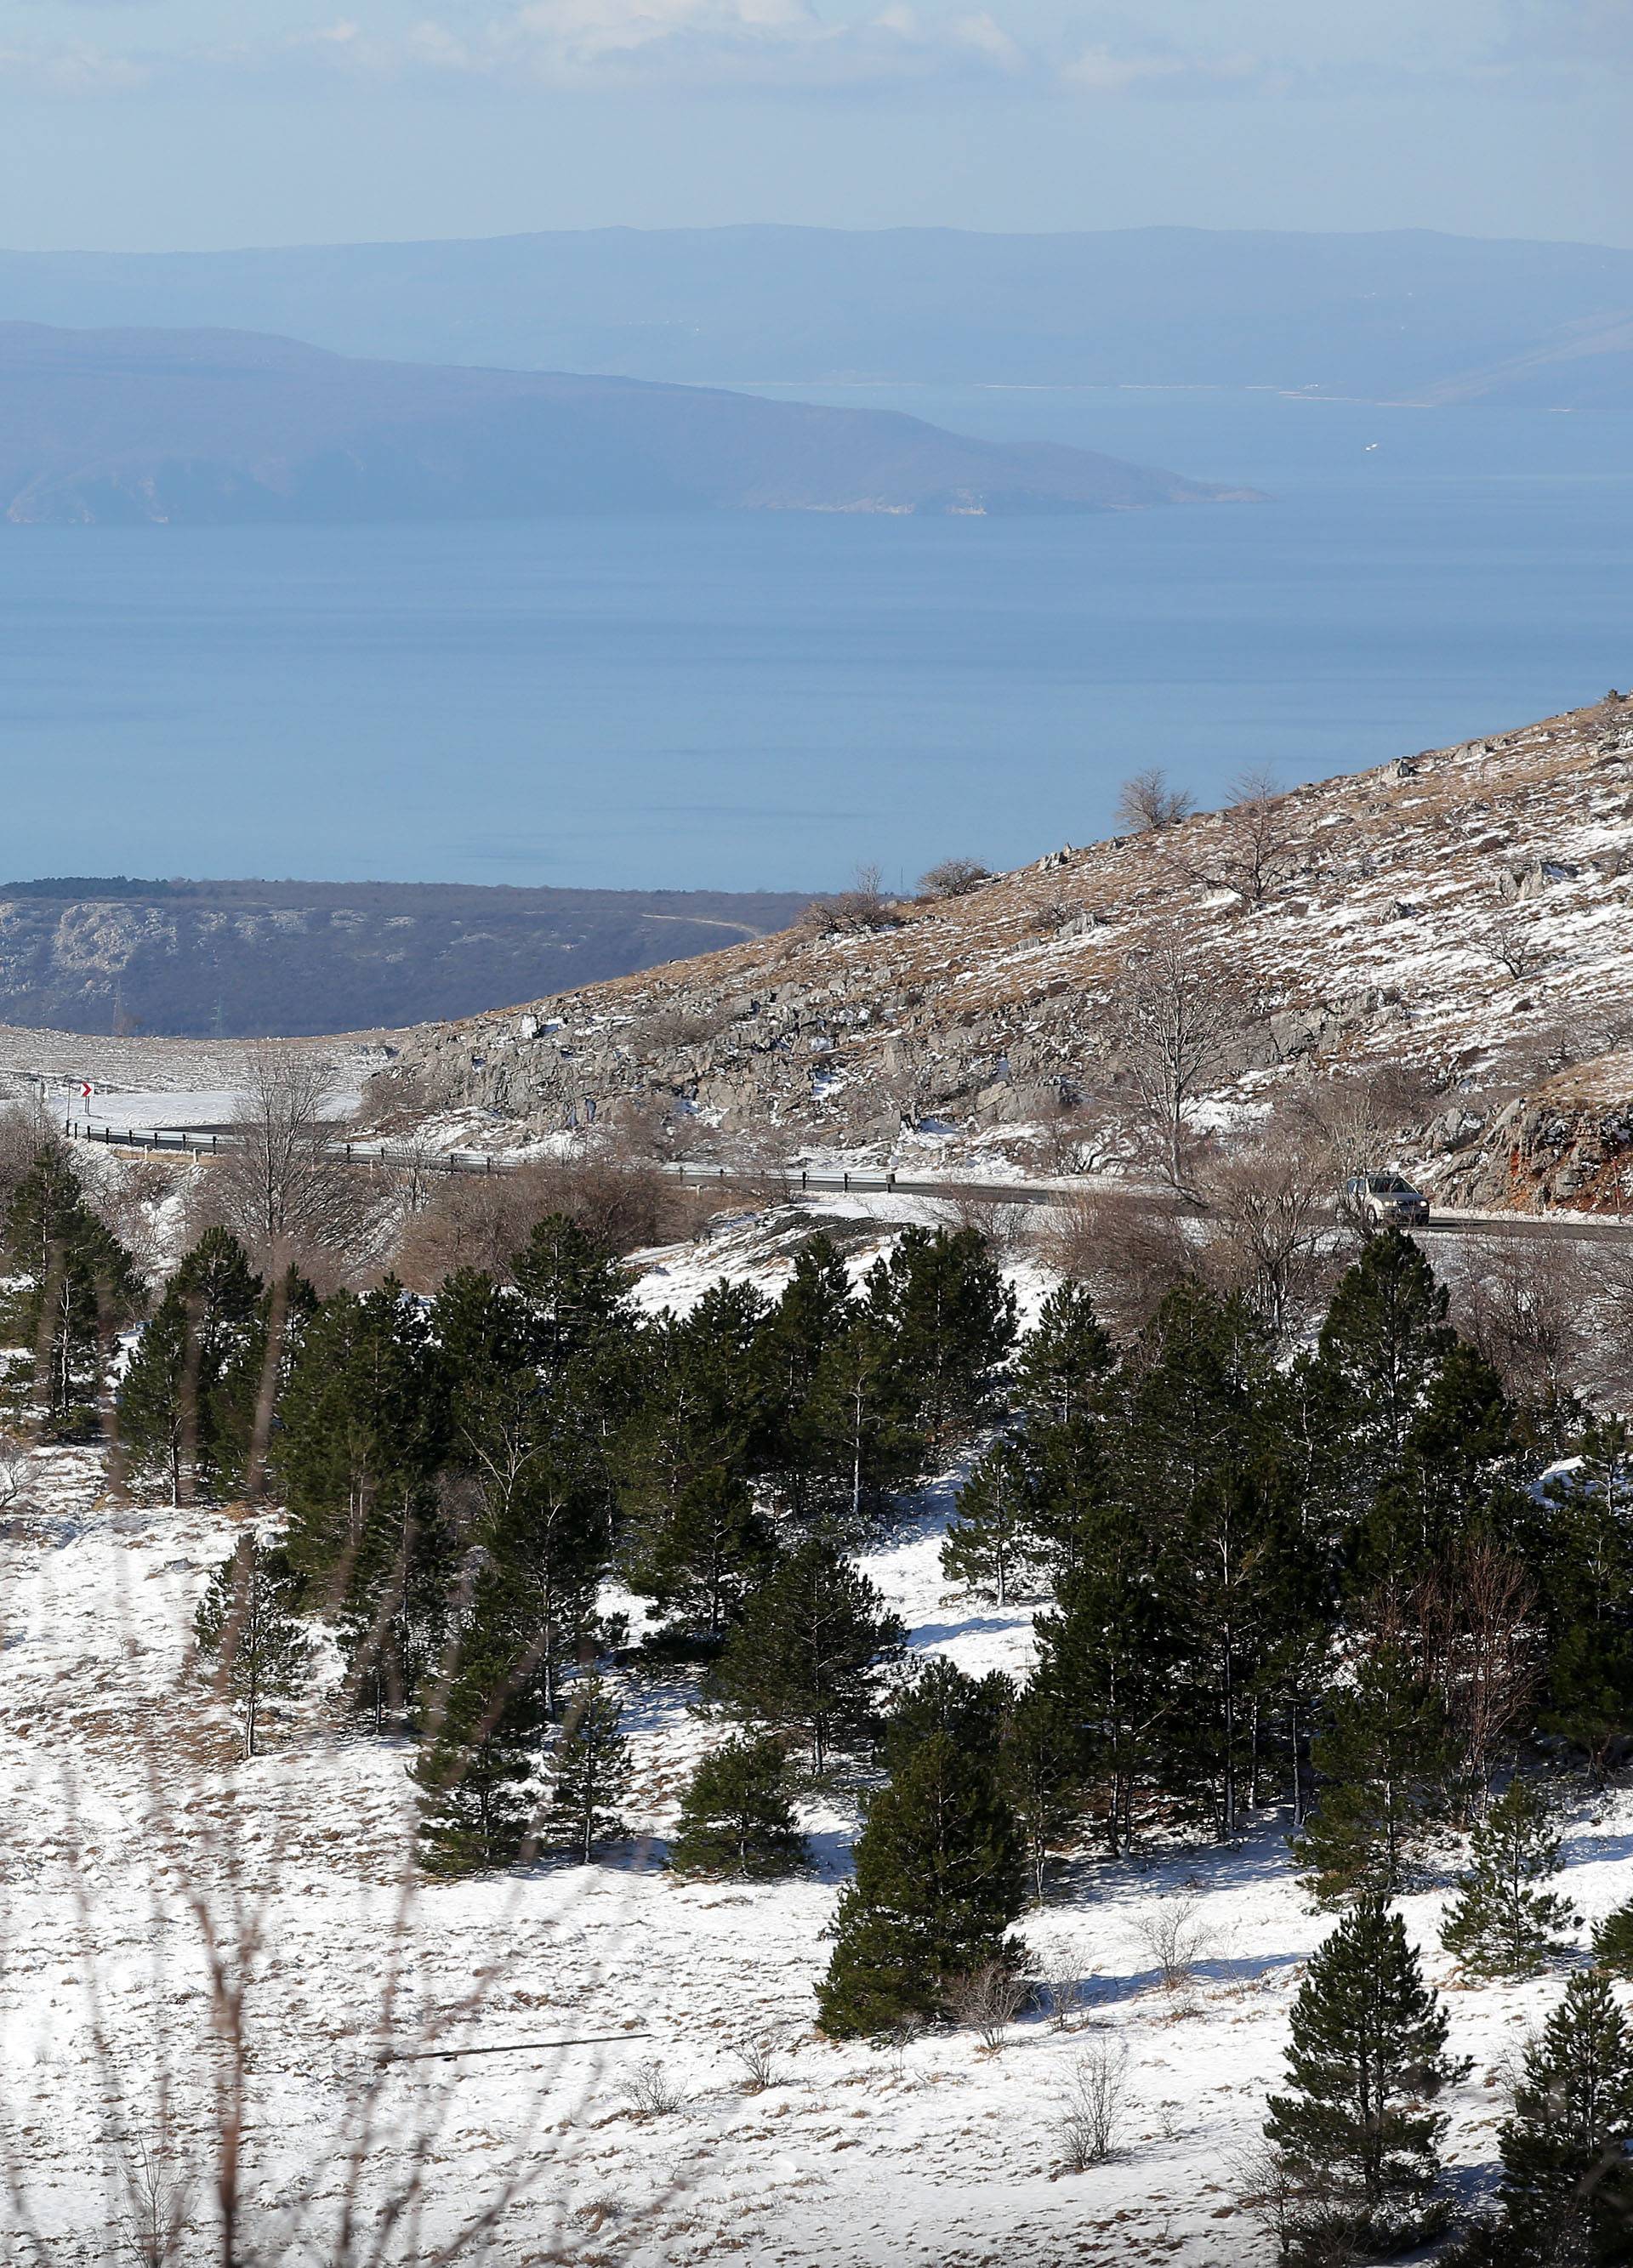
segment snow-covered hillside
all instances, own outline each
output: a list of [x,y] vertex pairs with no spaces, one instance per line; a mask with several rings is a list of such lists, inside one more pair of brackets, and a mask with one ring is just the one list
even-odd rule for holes
[[624,1115],[679,1114],[780,1152],[889,1146],[922,1129],[959,1141],[998,1138],[1068,1116],[1091,1149],[1116,1132],[1128,1095],[1111,1004],[1150,947],[1174,941],[1244,1008],[1240,1039],[1212,1076],[1216,1098],[1262,1101],[1311,1071],[1403,1066],[1428,1090],[1422,1153],[1456,1152],[1470,1202],[1619,1202],[1633,1140],[1628,1000],[1633,954],[1633,697],[1616,693],[1590,709],[1136,836],[1060,850],[953,899],[882,909],[879,925],[804,929],[508,1012],[424,1029],[372,1084],[373,1107],[389,1122],[461,1113],[462,1138],[521,1139]]
[[[1178,1845],[1140,1864],[1079,1853],[1023,1933],[1046,1992],[990,2051],[971,2029],[932,2033],[888,2047],[828,2044],[814,2034],[812,1992],[856,1819],[853,1788],[806,1809],[816,1863],[808,1878],[767,1887],[680,1882],[661,1864],[682,1780],[723,1728],[698,1711],[690,1685],[620,1678],[637,1764],[631,1841],[588,1869],[550,1863],[464,1883],[403,1888],[411,1811],[405,1745],[343,1727],[321,1694],[282,1714],[265,1756],[238,1763],[231,1729],[186,1659],[192,1605],[235,1528],[232,1512],[123,1506],[107,1495],[99,1453],[56,1449],[33,1458],[0,1524],[1,2006],[5,2039],[7,2146],[55,2262],[111,2260],[130,2198],[104,2169],[198,2164],[210,2124],[202,1986],[204,1926],[221,1930],[228,1972],[250,1931],[248,2235],[290,2228],[288,2258],[334,2258],[310,2238],[335,2214],[360,2143],[365,2225],[393,2188],[425,2173],[423,2222],[404,2221],[424,2252],[491,2211],[495,2261],[657,2268],[732,2258],[813,2268],[1173,2262],[1186,2268],[1252,2268],[1274,2250],[1242,2200],[1301,1965],[1331,1924],[1310,1911],[1288,1862],[1285,1815],[1261,1815],[1235,1848]],[[1029,1665],[1031,1610],[978,1605],[946,1586],[938,1551],[951,1496],[944,1484],[908,1507],[865,1565],[909,1629],[909,1663],[939,1653],[973,1670]],[[1559,1976],[1450,1992],[1453,2048],[1474,2062],[1453,2101],[1448,2159],[1468,2186],[1489,2177],[1503,2081],[1526,2028],[1558,1997]],[[1571,1820],[1566,1887],[1588,1923],[1633,1892],[1633,1788],[1621,1787]],[[1109,2163],[1066,2172],[1059,2120],[1082,2058],[1126,2051],[1127,2111]],[[684,1306],[714,1274],[755,1271],[775,1291],[783,1263],[756,1257],[754,1224],[706,1250],[654,1256],[644,1302]],[[1164,1986],[1149,1933],[1187,1900],[1193,1974]],[[486,2047],[573,2038],[587,2044],[380,2066],[382,2044]],[[1434,1893],[1408,1900],[1406,1914],[1434,1981],[1451,1986]],[[750,2092],[738,2048],[770,2043],[772,2083]],[[642,2113],[630,2094],[656,2076],[672,2107]]]

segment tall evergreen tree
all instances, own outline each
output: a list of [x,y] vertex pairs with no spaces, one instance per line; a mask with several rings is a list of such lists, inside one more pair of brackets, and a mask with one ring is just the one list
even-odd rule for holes
[[618,1815],[618,1806],[627,1791],[630,1771],[628,1742],[621,1729],[621,1706],[616,1695],[593,1675],[575,1689],[569,1703],[555,1763],[555,1781],[549,1816],[550,1837],[580,1863],[589,1864],[598,1844],[625,1836],[628,1831]]
[[251,1349],[258,1344],[257,1320],[263,1288],[239,1241],[222,1227],[206,1231],[177,1269],[144,1329],[121,1383],[117,1404],[121,1441],[132,1471],[162,1478],[175,1506],[199,1490],[212,1494],[242,1478],[250,1448],[243,1397],[237,1388]]
[[1081,1813],[1081,1740],[1055,1694],[1035,1686],[1023,1693],[1007,1721],[1000,1759],[1001,1783],[1022,1833],[1033,1903],[1043,1904],[1052,1862],[1075,1834]]
[[1545,1805],[1531,1784],[1517,1778],[1472,1833],[1472,1866],[1461,1879],[1457,1896],[1442,1926],[1441,1942],[1467,1972],[1476,1976],[1529,1974],[1561,1948],[1558,1933],[1577,1921],[1567,1900],[1538,1886],[1558,1871],[1561,1844]]
[[1526,2056],[1511,2117],[1502,2130],[1498,2258],[1511,2263],[1582,2263],[1584,2268],[1621,2268],[1633,2255],[1633,2034],[1605,1976],[1591,1971],[1571,1977],[1562,2003]]
[[901,1641],[903,1625],[886,1609],[879,1593],[824,1535],[806,1539],[779,1562],[750,1602],[731,1639],[706,1679],[706,1692],[739,1715],[802,1738],[818,1773],[825,1770],[835,1750],[854,1746],[865,1734],[876,1705],[876,1660]]
[[1115,1376],[1115,1355],[1108,1335],[1097,1318],[1089,1289],[1068,1279],[1059,1285],[1045,1302],[1031,1331],[1021,1340],[1013,1366],[1012,1394],[1015,1406],[1029,1432],[1076,1424],[1100,1415],[1105,1407]]
[[772,1468],[783,1501],[794,1513],[806,1517],[839,1512],[833,1488],[835,1464],[816,1395],[824,1367],[855,1323],[856,1306],[846,1265],[830,1238],[821,1232],[807,1240],[795,1255],[791,1278],[761,1333],[759,1351],[770,1404],[775,1453]]
[[778,1740],[737,1738],[729,1741],[699,1761],[683,1796],[678,1830],[669,1849],[669,1864],[678,1873],[747,1880],[770,1880],[797,1871],[807,1860],[806,1840],[798,1829],[792,1804],[792,1779],[784,1749]]
[[994,1765],[1016,1696],[1011,1681],[1001,1672],[978,1678],[969,1675],[946,1657],[935,1656],[924,1662],[911,1681],[900,1687],[893,1697],[883,1728],[881,1755],[887,1771],[898,1772],[914,1747],[934,1734],[945,1734],[961,1750]]
[[1333,1907],[1368,1894],[1394,1896],[1408,1883],[1416,1847],[1427,1825],[1442,1808],[1449,1753],[1443,1705],[1417,1675],[1400,1645],[1385,1640],[1361,1657],[1352,1683],[1330,1693],[1322,1729],[1312,1745],[1312,1760],[1322,1784],[1315,1809],[1293,1848],[1318,1903]]
[[1054,1698],[1075,1733],[1086,1797],[1112,1857],[1135,1845],[1163,1783],[1176,1699],[1176,1632],[1152,1565],[1154,1556],[1138,1521],[1123,1505],[1107,1501],[1085,1510],[1077,1525],[1077,1569],[1061,1587],[1060,1611],[1037,1624],[1040,1656],[1035,1687]]
[[1596,1783],[1602,1779],[1617,1744],[1633,1727],[1633,1428],[1620,1420],[1593,1420],[1582,1432],[1579,1463],[1548,1484],[1547,1500],[1526,1538],[1528,1563],[1539,1572],[1548,1646],[1543,1726],[1582,1749]]
[[992,1967],[1019,1970],[1021,1948],[1005,1934],[1025,1902],[1025,1867],[1020,1830],[1000,1790],[992,1762],[962,1746],[950,1733],[936,1731],[914,1743],[885,1788],[873,1800],[855,1851],[855,1878],[841,1894],[833,1932],[834,1949],[816,1999],[823,2029],[833,2037],[877,2034],[905,2016],[945,2017],[960,1980]]
[[78,1173],[63,1148],[43,1147],[13,1194],[6,1216],[3,1256],[11,1281],[4,1303],[4,1326],[8,1342],[33,1351],[32,1400],[41,1422],[50,1431],[70,1430],[83,1423],[89,1407],[100,1398],[119,1333],[143,1311],[146,1293],[134,1261],[84,1198]]
[[630,1340],[636,1326],[627,1301],[627,1285],[614,1258],[567,1217],[554,1213],[539,1221],[511,1265],[515,1291],[525,1318],[533,1358],[545,1369],[558,1373],[573,1362],[604,1353],[611,1344]]
[[1285,2094],[1271,2096],[1266,2132],[1297,2197],[1289,2258],[1304,2264],[1333,2260],[1347,2241],[1369,2257],[1419,2243],[1444,2225],[1445,2207],[1435,2197],[1445,2118],[1425,2106],[1461,2072],[1445,2055],[1448,2024],[1437,1996],[1425,1985],[1401,1920],[1379,1896],[1362,1897],[1314,1955],[1293,2005]]
[[195,1630],[199,1653],[212,1686],[229,1703],[240,1723],[245,1758],[257,1755],[261,1715],[267,1702],[299,1693],[309,1678],[314,1648],[295,1614],[299,1585],[280,1552],[245,1530],[231,1552],[215,1569],[196,1613]]
[[912,1480],[923,1468],[929,1451],[919,1423],[916,1399],[896,1357],[890,1331],[870,1314],[856,1313],[844,1332],[824,1348],[811,1389],[798,1420],[797,1437],[806,1510],[859,1543],[868,1516],[883,1504],[891,1491]]
[[976,1230],[935,1231],[910,1226],[869,1272],[864,1290],[868,1317],[888,1342],[904,1395],[932,1451],[940,1452],[976,1432],[995,1405],[1001,1372],[1016,1337],[1016,1299]]
[[1381,1489],[1399,1473],[1411,1430],[1458,1339],[1448,1321],[1449,1297],[1413,1240],[1392,1227],[1370,1239],[1361,1257],[1339,1283],[1319,1336],[1315,1378],[1350,1515],[1357,1521],[1367,1513]]

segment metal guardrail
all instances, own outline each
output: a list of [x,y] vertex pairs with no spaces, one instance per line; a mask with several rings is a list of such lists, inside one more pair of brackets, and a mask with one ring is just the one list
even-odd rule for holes
[[[674,1162],[658,1169],[691,1186],[776,1192],[786,1197],[806,1193],[907,1196],[986,1204],[1046,1206],[1094,1187],[1085,1177],[988,1182],[954,1181],[903,1174],[894,1170],[708,1166]],[[1568,1237],[1590,1241],[1633,1241],[1633,1218],[1475,1212],[1439,1206],[1417,1230],[1430,1235],[1503,1233],[1518,1237]],[[337,1140],[325,1146],[329,1154],[346,1163],[426,1174],[492,1175],[524,1171],[536,1160],[511,1152],[430,1152],[415,1145]],[[232,1151],[240,1139],[232,1130],[122,1129],[70,1118],[63,1122],[64,1137],[110,1148],[210,1156]],[[1183,1203],[1165,1192],[1148,1192],[1154,1201],[1175,1206]]]

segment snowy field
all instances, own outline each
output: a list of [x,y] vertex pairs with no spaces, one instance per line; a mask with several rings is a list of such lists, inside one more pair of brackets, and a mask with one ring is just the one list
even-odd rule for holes
[[[636,1764],[631,1841],[587,1870],[551,1861],[506,1877],[404,1889],[402,1861],[411,1824],[405,1743],[365,1736],[338,1721],[321,1692],[275,1719],[269,1753],[249,1764],[186,1660],[192,1604],[234,1528],[232,1513],[122,1506],[107,1497],[99,1454],[78,1449],[35,1456],[0,1520],[0,1889],[8,2141],[54,2264],[116,2259],[126,2171],[159,2137],[177,2170],[198,2161],[208,2124],[201,1940],[207,1926],[257,1940],[246,2000],[252,2113],[245,2145],[253,2227],[318,2228],[347,2183],[349,2151],[366,2141],[366,2218],[408,2167],[432,2165],[420,2257],[477,2214],[491,2213],[495,2261],[649,2268],[731,2259],[819,2268],[1171,2262],[1191,2268],[1267,2268],[1274,2248],[1240,2201],[1302,1964],[1331,1924],[1308,1908],[1287,1859],[1285,1815],[1263,1815],[1236,1848],[1187,1845],[1134,1864],[1079,1852],[1022,1933],[1060,2007],[1019,2019],[992,2051],[972,2030],[932,2034],[887,2048],[829,2045],[814,2033],[812,1998],[863,1782],[807,1808],[812,1873],[773,1887],[681,1883],[661,1864],[686,1774],[726,1728],[697,1712],[690,1685],[622,1680]],[[938,1557],[951,1490],[928,1491],[864,1564],[910,1629],[910,1655],[1024,1674],[1032,1654],[1030,1610],[983,1607],[946,1586]],[[1504,2079],[1526,2029],[1554,2004],[1561,1977],[1461,1991],[1435,1940],[1444,1892],[1406,1905],[1472,2074],[1452,2096],[1448,2160],[1466,2188],[1489,2179]],[[1633,1788],[1572,1815],[1565,1885],[1586,1925],[1633,1892]],[[1064,2171],[1058,2121],[1079,2059],[1108,2043],[1127,2051],[1127,2110],[1112,2160],[1085,2173]],[[654,1255],[646,1301],[683,1306],[709,1277],[749,1264],[727,1237],[716,1256]],[[1196,1899],[1193,1973],[1165,1989],[1146,1933],[1178,1896]],[[381,2068],[381,2047],[434,2036],[439,2047],[589,2041]],[[750,2092],[736,2048],[773,2043],[772,2085]],[[655,2066],[673,2106],[642,2113],[629,2090]],[[783,1264],[760,1247],[756,1265],[772,1291]],[[292,2240],[291,2261],[326,2257]]]

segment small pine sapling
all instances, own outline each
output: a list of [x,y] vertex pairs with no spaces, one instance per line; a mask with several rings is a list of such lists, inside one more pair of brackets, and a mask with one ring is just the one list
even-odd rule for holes
[[299,1694],[310,1675],[314,1646],[293,1611],[300,1584],[277,1552],[245,1531],[231,1554],[215,1569],[195,1616],[196,1639],[213,1690],[231,1705],[241,1727],[245,1758],[257,1755],[261,1716],[267,1702]]
[[597,1844],[622,1837],[628,1832],[617,1810],[627,1790],[630,1774],[629,1745],[620,1728],[621,1709],[617,1697],[593,1675],[576,1690],[570,1703],[557,1758],[555,1786],[548,1821],[551,1837],[580,1863],[589,1864]]
[[1445,2053],[1449,2023],[1437,1995],[1426,1985],[1400,1918],[1380,1896],[1363,1896],[1313,1955],[1292,2007],[1287,2093],[1271,2097],[1265,2134],[1297,2199],[1291,2208],[1295,2242],[1284,2256],[1303,2264],[1340,2257],[1343,2243],[1386,2252],[1423,2242],[1445,2224],[1445,2206],[1436,2197],[1445,2118],[1428,2107],[1436,2095],[1465,2071]]
[[679,1826],[669,1852],[669,1864],[677,1873],[769,1881],[795,1871],[806,1862],[807,1852],[791,1803],[791,1775],[785,1750],[776,1740],[736,1738],[699,1762],[683,1797]]
[[1473,1865],[1462,1878],[1440,1934],[1442,1945],[1470,1975],[1484,1977],[1530,1974],[1561,1948],[1559,1935],[1578,1921],[1566,1899],[1536,1887],[1558,1871],[1561,1844],[1542,1800],[1529,1783],[1517,1778],[1474,1831],[1471,1840]]
[[1592,1944],[1595,1962],[1609,1974],[1624,1981],[1633,1981],[1633,1899],[1607,1913],[1594,1928]]
[[1612,2268],[1633,2257],[1633,2034],[1606,1977],[1592,1970],[1571,1977],[1561,2004],[1525,2057],[1511,2116],[1498,2136],[1503,2173],[1498,2196],[1501,2216],[1494,2251],[1501,2261],[1583,2264],[1583,2268]]

